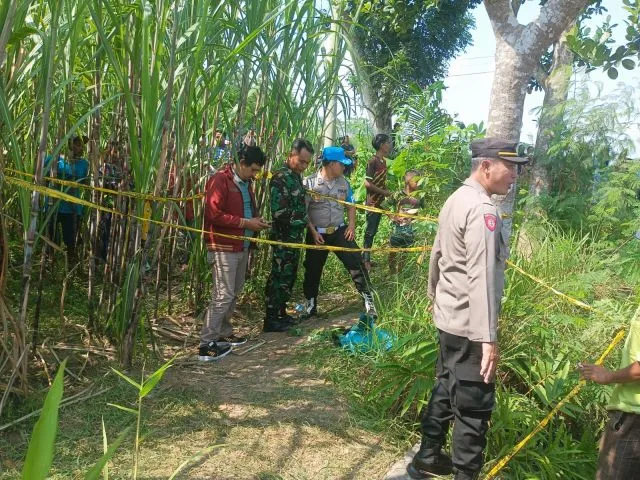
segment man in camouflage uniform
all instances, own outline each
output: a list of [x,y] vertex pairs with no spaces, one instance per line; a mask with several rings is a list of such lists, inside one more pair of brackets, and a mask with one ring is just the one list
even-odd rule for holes
[[[304,139],[296,139],[293,143],[288,157],[284,165],[274,173],[270,183],[270,202],[272,221],[271,239],[288,243],[302,243],[304,231],[308,221],[305,200],[305,191],[301,175],[307,167],[313,155],[313,148],[310,142]],[[278,332],[287,331],[294,323],[294,319],[286,314],[286,304],[291,296],[293,286],[296,278],[301,249],[273,246],[271,273],[266,286],[266,314],[263,330],[267,332]]]

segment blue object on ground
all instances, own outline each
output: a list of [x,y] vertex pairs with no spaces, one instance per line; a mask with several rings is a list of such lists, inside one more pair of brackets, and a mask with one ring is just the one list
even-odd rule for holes
[[338,342],[343,349],[348,350],[353,353],[365,353],[371,351],[387,351],[392,348],[395,338],[392,334],[375,325],[375,317],[361,313],[358,323],[343,335],[338,335]]

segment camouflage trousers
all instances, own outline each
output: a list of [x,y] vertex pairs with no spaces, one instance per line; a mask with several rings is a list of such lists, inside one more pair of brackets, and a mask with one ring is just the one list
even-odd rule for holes
[[297,274],[300,256],[300,249],[293,249],[273,246],[271,273],[266,286],[266,306],[268,311],[282,313],[286,307],[286,303],[290,299]]

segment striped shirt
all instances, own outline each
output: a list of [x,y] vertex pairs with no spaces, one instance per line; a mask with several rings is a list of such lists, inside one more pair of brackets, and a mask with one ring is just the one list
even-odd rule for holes
[[[387,166],[384,160],[374,155],[367,164],[365,179],[375,186],[382,189],[386,189]],[[379,207],[384,199],[382,195],[377,194],[367,191],[367,196],[366,205],[370,206]]]

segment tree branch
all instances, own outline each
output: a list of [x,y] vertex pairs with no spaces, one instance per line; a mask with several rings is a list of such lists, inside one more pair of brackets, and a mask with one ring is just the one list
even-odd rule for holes
[[578,15],[590,2],[590,0],[549,0],[541,9],[538,18],[527,25],[524,37],[529,44],[529,47],[539,49],[542,53],[553,42],[560,37],[561,33],[576,19]]
[[515,16],[517,17],[519,10],[520,6],[522,5],[522,1],[520,0],[511,0],[511,6]]
[[546,89],[547,87],[547,81],[549,77],[549,73],[546,72],[542,67],[542,65],[538,64],[535,71],[533,76],[540,86],[541,86]]
[[484,5],[492,25],[494,32],[506,40],[509,36],[511,41],[517,41],[524,27],[518,21],[511,0],[484,0]]

